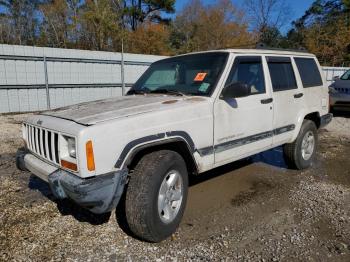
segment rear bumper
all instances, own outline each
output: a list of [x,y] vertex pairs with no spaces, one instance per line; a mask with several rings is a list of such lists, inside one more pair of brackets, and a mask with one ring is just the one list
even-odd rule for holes
[[16,165],[21,170],[27,170],[46,182],[48,182],[52,192],[56,198],[62,199],[69,198],[78,204],[94,213],[99,214],[108,212],[114,209],[118,204],[123,192],[127,176],[127,170],[123,170],[86,179],[81,178],[71,173],[48,164],[35,156],[28,152],[18,150],[16,158]]
[[321,116],[320,123],[320,128],[324,127],[329,124],[332,120],[333,116],[333,114],[329,113],[328,114]]

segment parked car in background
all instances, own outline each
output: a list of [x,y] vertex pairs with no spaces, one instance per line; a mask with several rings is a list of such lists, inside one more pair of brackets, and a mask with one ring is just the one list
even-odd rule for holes
[[348,70],[340,77],[334,77],[335,82],[329,87],[330,91],[330,105],[331,109],[348,110],[350,110],[350,70]]

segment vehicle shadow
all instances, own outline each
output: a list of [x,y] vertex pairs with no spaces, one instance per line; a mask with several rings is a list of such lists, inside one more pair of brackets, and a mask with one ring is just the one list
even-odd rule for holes
[[225,174],[239,169],[252,164],[260,162],[276,168],[289,168],[285,161],[283,155],[283,151],[282,147],[278,147],[261,153],[248,157],[244,159],[227,164],[206,172],[198,176],[194,176],[190,177],[189,183],[190,187],[206,181]]
[[[28,187],[33,190],[38,190],[43,196],[56,203],[58,210],[62,216],[73,216],[77,221],[86,222],[92,225],[100,225],[108,222],[111,216],[111,212],[99,215],[93,213],[88,210],[81,207],[72,201],[68,199],[61,200],[54,197],[48,184],[32,174],[29,179]],[[189,180],[189,186],[191,187],[204,182],[255,163],[260,162],[279,168],[286,168],[287,166],[284,161],[283,156],[282,148],[278,147],[242,160],[237,161],[214,169],[206,172],[198,176],[191,176]],[[119,226],[127,235],[135,237],[131,231],[126,220],[125,207],[125,193],[124,193],[116,209],[116,219]]]

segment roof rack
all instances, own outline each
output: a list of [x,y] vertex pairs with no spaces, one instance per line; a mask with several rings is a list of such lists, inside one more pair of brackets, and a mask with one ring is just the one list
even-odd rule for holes
[[266,50],[283,51],[302,52],[300,53],[309,53],[308,51],[305,47],[301,47],[297,49],[291,49],[277,48],[265,46],[267,45],[263,43],[259,43],[256,45],[256,49]]

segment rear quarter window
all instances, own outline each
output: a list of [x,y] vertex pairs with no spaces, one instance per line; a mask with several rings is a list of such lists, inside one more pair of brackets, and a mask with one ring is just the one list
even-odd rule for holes
[[316,63],[314,59],[312,58],[301,58],[295,57],[294,59],[298,69],[303,85],[304,88],[319,86],[323,85],[322,78]]

